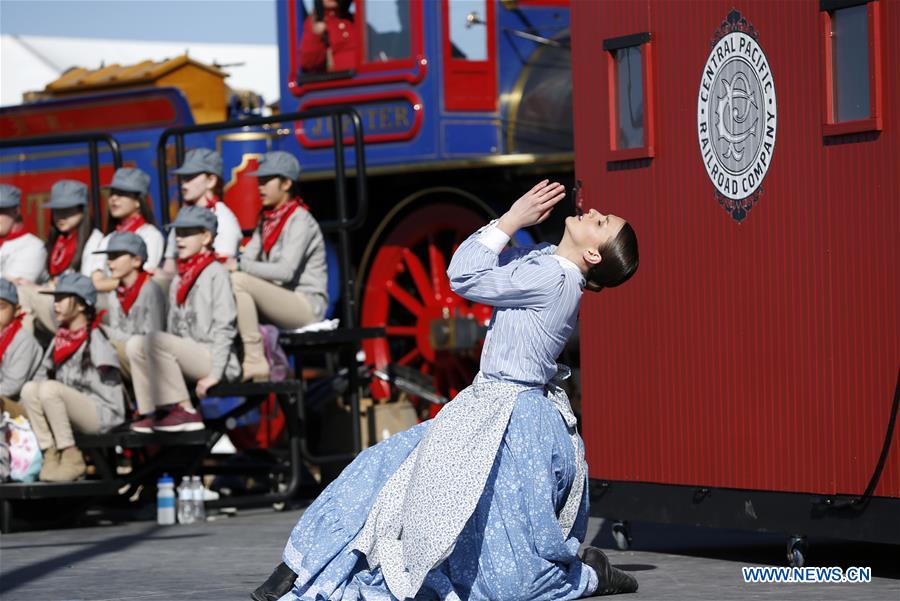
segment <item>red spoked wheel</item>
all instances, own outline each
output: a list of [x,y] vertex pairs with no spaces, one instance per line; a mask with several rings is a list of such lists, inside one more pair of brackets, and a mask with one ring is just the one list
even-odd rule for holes
[[[386,339],[367,340],[364,345],[367,361],[380,369],[392,363],[415,368],[431,378],[436,388],[448,398],[452,398],[463,388],[469,385],[478,368],[480,346],[464,352],[436,350],[432,343],[432,322],[450,317],[472,318],[479,324],[487,325],[492,313],[491,307],[467,301],[451,291],[446,271],[452,254],[463,240],[485,223],[485,217],[474,210],[448,203],[435,203],[410,212],[391,231],[378,248],[368,274],[362,305],[362,325],[368,327],[385,327]],[[388,398],[390,391],[384,382],[372,381],[372,394],[377,398]],[[428,413],[433,416],[438,412],[439,406],[432,405]]]

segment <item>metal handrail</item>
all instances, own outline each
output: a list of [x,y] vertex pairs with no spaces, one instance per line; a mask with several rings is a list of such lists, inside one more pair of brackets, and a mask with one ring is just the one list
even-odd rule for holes
[[114,168],[118,170],[122,165],[121,151],[118,141],[109,134],[97,132],[87,132],[89,133],[62,134],[25,138],[16,138],[0,140],[0,149],[38,146],[65,145],[83,143],[88,143],[91,179],[90,190],[95,219],[99,222],[102,218],[100,214],[100,193],[99,154],[98,143],[105,143],[109,148],[112,155]]
[[[363,226],[366,220],[368,208],[363,130],[360,116],[356,110],[349,106],[337,107],[327,107],[265,117],[255,117],[225,122],[168,128],[161,133],[157,147],[157,168],[164,225],[168,220],[168,169],[166,152],[169,140],[174,137],[176,161],[179,165],[184,161],[184,136],[189,134],[235,129],[324,117],[330,117],[332,123],[337,210],[338,219],[318,222],[323,232],[337,234],[343,298],[342,327],[352,329],[357,326],[354,294],[355,276],[351,271],[350,252],[350,233]],[[348,117],[352,124],[357,198],[356,211],[352,218],[348,218],[344,133],[344,117]],[[359,381],[356,367],[356,352],[344,353],[350,365],[349,373],[352,429],[355,454],[361,450],[359,390]]]
[[[184,142],[185,135],[197,133],[227,130],[323,117],[331,117],[334,146],[336,194],[338,219],[319,222],[323,232],[338,234],[340,268],[343,275],[344,289],[342,293],[344,300],[343,322],[346,327],[356,327],[355,310],[353,298],[353,279],[350,275],[350,232],[360,228],[365,222],[368,210],[364,144],[361,118],[356,110],[349,106],[339,107],[326,107],[290,113],[222,122],[168,128],[161,133],[157,146],[157,169],[164,226],[169,220],[168,169],[166,153],[169,139],[174,137],[177,164],[183,163],[185,153]],[[343,119],[346,115],[351,120],[353,127],[353,139],[357,196],[356,213],[348,220],[346,185],[347,173],[344,154],[344,124]]]

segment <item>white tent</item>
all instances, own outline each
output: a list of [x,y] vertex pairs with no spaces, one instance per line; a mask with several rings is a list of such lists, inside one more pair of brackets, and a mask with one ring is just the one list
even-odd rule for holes
[[276,45],[160,42],[121,40],[2,35],[0,39],[0,106],[21,104],[23,92],[42,90],[46,84],[54,80],[71,67],[97,68],[103,65],[118,64],[123,65],[134,64],[148,59],[157,61],[187,53],[193,58],[205,63],[219,65],[229,76],[226,82],[231,88],[251,90],[263,96],[266,103],[271,103],[279,99],[278,62],[278,49]]

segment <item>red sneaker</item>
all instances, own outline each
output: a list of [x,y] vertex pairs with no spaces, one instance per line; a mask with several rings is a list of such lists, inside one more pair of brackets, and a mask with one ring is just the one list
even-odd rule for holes
[[153,433],[153,428],[156,423],[156,419],[154,414],[151,414],[135,421],[130,424],[131,431],[135,432],[148,434]]
[[203,430],[205,428],[201,415],[193,409],[188,410],[184,408],[179,404],[176,404],[164,418],[155,421],[153,428],[156,431],[169,432],[182,432]]

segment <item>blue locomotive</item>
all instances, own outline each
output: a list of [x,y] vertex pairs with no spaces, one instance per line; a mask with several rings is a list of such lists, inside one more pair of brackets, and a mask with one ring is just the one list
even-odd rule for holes
[[[478,344],[491,309],[468,303],[450,292],[444,269],[456,244],[540,178],[549,176],[570,183],[573,171],[568,0],[352,0],[277,0],[281,98],[273,110],[279,114],[351,105],[361,117],[367,166],[369,207],[366,224],[352,242],[353,274],[339,274],[336,260],[330,273],[335,297],[343,278],[352,277],[361,326],[385,326],[388,338],[366,342],[367,361],[380,367],[394,363],[426,374],[448,396],[468,383],[477,364]],[[254,178],[248,177],[261,153],[277,149],[295,153],[303,167],[303,195],[317,217],[333,217],[335,189],[334,121],[326,116],[251,127],[241,120],[261,111],[260,103],[244,95],[228,95],[221,70],[184,56],[159,63],[68,72],[31,103],[0,109],[0,181],[22,188],[29,227],[44,235],[50,219],[39,207],[54,181],[66,177],[81,179],[94,187],[99,221],[104,219],[99,185],[111,179],[115,158],[108,146],[116,146],[123,162],[157,174],[161,155],[170,169],[186,148],[207,147],[221,151],[225,164],[224,201],[234,210],[244,228],[251,229],[260,210]],[[177,206],[175,178],[154,182],[157,220],[167,221]],[[156,151],[161,132],[169,128],[214,123],[221,126],[186,135],[180,148],[165,146],[163,156]],[[318,36],[328,18],[321,5],[338,3],[339,23]],[[539,238],[562,226],[558,218],[532,234]],[[323,53],[327,64],[312,69],[310,56]],[[61,134],[88,137],[76,143],[73,138],[46,139]],[[375,396],[388,394],[375,384]]]

